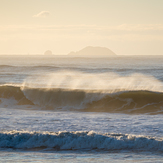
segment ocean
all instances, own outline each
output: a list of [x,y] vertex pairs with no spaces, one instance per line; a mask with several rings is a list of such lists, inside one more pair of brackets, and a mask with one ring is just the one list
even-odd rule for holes
[[104,58],[88,58],[48,55],[50,56],[36,55],[1,55],[0,58],[0,162],[163,162],[163,78],[163,56],[119,56]]

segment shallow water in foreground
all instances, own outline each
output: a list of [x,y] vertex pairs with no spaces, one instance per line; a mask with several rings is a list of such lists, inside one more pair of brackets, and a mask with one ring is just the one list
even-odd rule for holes
[[[9,139],[6,137],[8,147],[2,147],[2,141],[0,141],[1,150],[0,154],[1,162],[6,161],[10,162],[12,160],[15,162],[60,162],[121,162],[162,162],[163,158],[162,147],[154,139],[162,139],[163,130],[162,123],[162,115],[131,115],[121,114],[99,113],[69,112],[40,111],[36,110],[1,109],[0,120],[1,118],[1,132],[15,133],[19,133],[34,134],[33,131],[36,131],[46,135],[41,135],[28,139],[27,135],[23,138],[20,139],[15,135],[12,139],[11,134]],[[80,145],[86,145],[87,136],[86,138],[77,140],[78,133],[87,132],[98,134],[96,140],[92,145],[96,142],[98,142],[99,137],[103,142],[103,138],[101,134],[109,133],[115,135],[128,134],[131,136],[143,137],[139,140],[148,143],[142,148],[131,147],[133,141],[132,139],[126,147],[121,136],[122,142],[117,139],[112,140],[113,149],[82,149]],[[82,143],[77,145],[78,149],[69,150],[52,148],[50,146],[55,147],[53,140],[56,140],[52,137],[50,138],[47,134],[52,134],[60,131],[62,135],[57,141],[62,141],[65,132],[70,137],[65,140],[65,144],[67,142],[67,147],[73,148],[75,146],[71,143]],[[71,136],[69,132],[71,132],[74,131],[74,139],[70,140]],[[101,148],[101,141],[95,146]],[[42,147],[42,143],[49,145],[49,147]],[[141,142],[137,141],[139,147]],[[3,136],[3,140],[6,135],[0,135]],[[14,127],[15,131],[11,131]],[[27,142],[27,145],[22,144]],[[37,149],[32,147],[37,146]],[[106,146],[107,148],[107,142],[105,142]],[[12,143],[17,142],[15,145]],[[148,135],[149,139],[146,139]]]
[[14,151],[10,150],[12,151],[0,151],[0,162],[7,162],[5,163],[12,162],[18,163],[23,162],[46,162],[48,163],[57,162],[61,163],[68,162],[70,163],[75,162],[81,163],[86,162],[108,162],[119,163],[119,162],[123,163],[128,162],[128,163],[133,162],[149,163],[158,162],[156,163],[162,162],[163,158],[163,156],[162,156],[148,152],[133,153],[131,152],[110,152],[112,153],[104,152],[98,152],[94,151],[90,152],[84,152],[80,151],[74,152],[69,151],[55,152],[44,152],[46,151],[38,152],[30,152],[22,151],[16,150],[18,151]]

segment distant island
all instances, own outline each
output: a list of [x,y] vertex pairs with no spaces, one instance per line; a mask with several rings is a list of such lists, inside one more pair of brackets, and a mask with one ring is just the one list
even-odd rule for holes
[[116,56],[116,54],[112,51],[109,49],[105,47],[96,47],[88,46],[79,51],[75,52],[73,52],[73,51],[68,54],[68,55],[73,56],[77,56],[92,57],[103,57]]
[[45,51],[44,55],[52,55],[52,51],[48,50],[46,51]]

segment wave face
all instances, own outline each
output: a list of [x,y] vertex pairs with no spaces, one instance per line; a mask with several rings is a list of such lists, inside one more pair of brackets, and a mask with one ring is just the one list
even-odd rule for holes
[[50,148],[54,150],[95,150],[93,149],[100,150],[108,150],[112,151],[117,150],[150,151],[155,151],[163,152],[163,140],[156,140],[158,139],[142,136],[137,136],[125,134],[110,134],[108,133],[104,134],[100,134],[92,131],[88,132],[81,131],[71,132],[39,132],[17,131],[11,131],[9,132],[0,132],[0,148],[4,148],[25,149],[41,149]]
[[1,104],[3,103],[3,99],[12,99],[16,100],[16,105],[32,105],[39,106],[40,109],[53,110],[59,110],[57,109],[66,110],[73,110],[89,112],[104,112],[119,113],[138,114],[145,113],[154,114],[158,114],[163,113],[163,93],[154,92],[146,91],[124,91],[113,93],[106,93],[101,91],[75,90],[66,89],[44,88],[34,88],[24,87],[24,88],[12,86],[0,86],[0,92]]
[[17,105],[34,105],[32,102],[25,97],[23,92],[22,92],[20,87],[10,86],[0,86],[0,98],[10,99],[13,98],[17,101]]

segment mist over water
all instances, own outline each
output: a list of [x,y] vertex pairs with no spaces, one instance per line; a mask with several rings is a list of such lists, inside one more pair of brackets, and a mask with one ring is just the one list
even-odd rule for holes
[[135,73],[132,74],[127,76],[120,75],[116,73],[112,72],[104,73],[88,73],[77,71],[56,71],[56,72],[48,74],[42,75],[37,76],[39,77],[29,77],[25,79],[22,85],[22,90],[24,88],[23,87],[40,88],[56,88],[77,89],[90,91],[93,91],[109,93],[113,93],[119,91],[127,91],[142,90],[158,92],[162,92],[163,90],[163,83],[154,77],[150,75],[147,75]]

